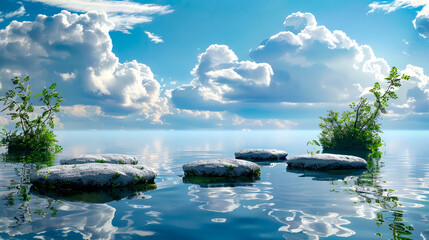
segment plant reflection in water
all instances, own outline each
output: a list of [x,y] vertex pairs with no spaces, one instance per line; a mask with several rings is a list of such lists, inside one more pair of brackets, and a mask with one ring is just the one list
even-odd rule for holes
[[7,188],[10,192],[5,197],[5,203],[8,208],[12,208],[17,207],[14,225],[10,225],[11,228],[18,226],[27,222],[32,222],[32,213],[43,217],[49,214],[51,217],[55,217],[58,211],[57,206],[63,203],[52,199],[48,199],[46,207],[35,201],[34,204],[30,204],[31,197],[30,194],[30,176],[32,172],[44,167],[51,166],[55,163],[55,154],[46,151],[38,152],[34,151],[34,152],[22,154],[18,153],[10,154],[0,154],[0,162],[6,164],[10,163],[19,166],[14,169],[18,180],[10,179],[10,184]]
[[[349,193],[354,192],[363,200],[360,201],[380,210],[376,215],[376,219],[375,220],[378,227],[388,224],[389,229],[392,233],[393,240],[400,239],[402,240],[409,239],[413,233],[413,226],[405,224],[404,217],[405,212],[399,209],[401,205],[399,198],[395,194],[395,190],[383,187],[383,183],[387,183],[381,178],[381,169],[384,165],[381,161],[382,152],[371,153],[363,152],[340,152],[340,154],[345,154],[354,155],[365,158],[368,163],[367,171],[366,171],[354,181],[354,185],[350,186],[349,181],[342,181],[342,184],[348,186],[345,190],[349,192]],[[383,237],[381,233],[376,233],[376,236]],[[333,181],[331,184],[336,185]],[[340,191],[333,189],[333,191]]]

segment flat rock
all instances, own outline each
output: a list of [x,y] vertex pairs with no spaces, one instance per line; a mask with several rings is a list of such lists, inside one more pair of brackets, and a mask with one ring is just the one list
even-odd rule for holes
[[347,155],[333,154],[316,154],[312,155],[308,154],[292,157],[287,160],[288,167],[293,168],[307,169],[318,170],[323,170],[346,169],[363,169],[367,167],[367,162],[362,158],[354,156]]
[[287,158],[288,153],[285,151],[273,149],[244,149],[237,152],[235,152],[235,158],[237,159],[241,159],[259,161],[279,160],[283,160]]
[[226,177],[230,178],[237,177],[251,177],[253,176],[258,177],[260,174],[260,168],[257,164],[247,161],[243,160],[231,159],[215,159],[211,160],[202,160],[196,161],[183,165],[183,171],[185,172],[185,176],[215,177]]
[[66,165],[59,165],[41,169],[31,175],[30,180],[32,184],[44,187],[63,189],[87,188],[108,187],[114,187],[127,186],[145,183],[153,183],[156,176],[156,173],[152,170],[143,166],[137,165],[120,165],[116,164],[86,163],[88,164]]
[[74,156],[60,160],[60,164],[63,165],[86,164],[84,163],[100,163],[121,164],[130,164],[134,165],[138,164],[138,159],[135,157],[127,155],[121,154],[87,154],[85,155],[80,155]]

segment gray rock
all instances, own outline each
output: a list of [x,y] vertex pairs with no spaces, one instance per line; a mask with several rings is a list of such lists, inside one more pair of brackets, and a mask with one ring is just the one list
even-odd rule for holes
[[241,159],[259,161],[279,160],[283,160],[287,158],[288,153],[284,151],[280,150],[272,149],[244,149],[237,152],[235,152],[235,158],[237,159]]
[[112,164],[86,163],[88,164],[66,165],[59,165],[41,169],[31,175],[30,178],[31,183],[43,187],[66,189],[82,188],[113,187],[126,186],[144,183],[153,183],[156,176],[156,173],[152,170],[143,166],[137,165],[122,165]]
[[247,161],[243,160],[229,159],[214,159],[212,160],[202,160],[196,161],[183,165],[183,169],[186,176],[216,177],[239,177],[260,176],[260,168],[257,164]]
[[138,164],[138,159],[135,157],[127,155],[119,154],[87,154],[85,155],[80,155],[74,156],[60,160],[60,164],[63,165],[86,164],[84,163],[101,163],[122,164],[131,164],[135,165]]
[[363,159],[359,157],[347,155],[333,154],[313,154],[315,155],[305,154],[307,155],[302,155],[290,158],[286,161],[288,165],[288,167],[293,168],[307,169],[318,170],[323,170],[346,169],[363,169],[367,167],[367,162]]

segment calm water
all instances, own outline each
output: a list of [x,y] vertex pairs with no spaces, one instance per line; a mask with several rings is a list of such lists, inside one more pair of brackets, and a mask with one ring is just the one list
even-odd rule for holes
[[362,172],[322,173],[291,171],[287,169],[285,163],[262,165],[261,180],[253,183],[229,184],[195,184],[182,182],[182,165],[193,160],[232,157],[234,152],[243,148],[276,148],[288,151],[290,156],[307,153],[306,142],[317,137],[317,131],[255,131],[251,132],[229,131],[143,131],[139,132],[117,131],[86,131],[82,132],[58,132],[60,143],[64,148],[63,153],[57,156],[57,160],[69,155],[87,153],[120,153],[140,156],[140,163],[156,169],[159,173],[156,182],[157,188],[149,191],[96,192],[70,196],[43,195],[30,191],[25,177],[37,166],[4,161],[0,163],[0,239],[139,239],[143,237],[150,239],[342,239],[429,239],[429,131],[393,131],[382,134],[386,145],[382,148],[383,154],[381,160],[374,161],[372,169]]

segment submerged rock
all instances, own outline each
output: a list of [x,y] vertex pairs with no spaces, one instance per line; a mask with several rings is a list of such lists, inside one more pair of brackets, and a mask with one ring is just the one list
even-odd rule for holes
[[205,177],[225,177],[229,178],[246,177],[260,177],[260,168],[257,164],[247,161],[243,160],[231,159],[214,159],[212,160],[202,160],[196,161],[183,165],[183,171],[185,172],[185,176],[190,177],[194,176]]
[[121,164],[130,164],[134,165],[138,164],[138,159],[135,157],[127,155],[121,154],[85,154],[87,155],[82,155],[74,156],[60,160],[60,164],[63,165],[86,164],[84,163],[100,163]]
[[273,149],[244,149],[237,152],[235,152],[235,158],[237,159],[241,159],[259,161],[280,160],[285,160],[288,154],[286,151],[279,150]]
[[288,168],[313,169],[311,170],[322,170],[345,169],[363,169],[367,167],[367,162],[363,159],[359,157],[347,155],[331,154],[313,154],[315,155],[305,154],[307,155],[302,155],[290,158],[286,161],[288,165]]
[[110,187],[116,187],[134,185],[138,184],[153,183],[156,176],[156,173],[152,170],[143,166],[133,165],[101,164],[99,163],[86,163],[88,164],[66,165],[59,165],[41,169],[31,175],[30,180],[32,184],[44,187],[62,189],[87,188]]

